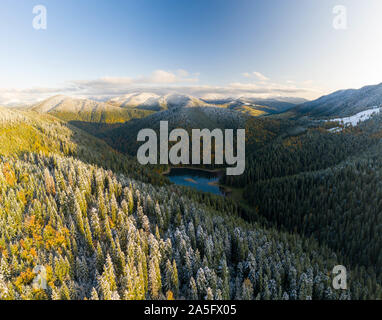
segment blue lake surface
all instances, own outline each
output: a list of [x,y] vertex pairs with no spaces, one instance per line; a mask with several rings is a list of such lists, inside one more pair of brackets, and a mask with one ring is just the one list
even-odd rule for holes
[[179,185],[193,188],[204,192],[208,192],[219,195],[225,195],[223,188],[216,185],[211,185],[211,183],[216,183],[219,181],[219,177],[218,173],[201,170],[197,169],[179,168],[171,168],[170,172],[166,175],[172,183]]

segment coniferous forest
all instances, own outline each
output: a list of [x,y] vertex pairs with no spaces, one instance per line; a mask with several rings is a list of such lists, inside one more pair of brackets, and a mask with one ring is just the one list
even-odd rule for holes
[[[241,200],[204,193],[173,185],[154,167],[140,166],[132,156],[120,154],[105,143],[70,124],[52,116],[1,108],[0,219],[0,299],[200,299],[204,300],[239,299],[377,299],[382,297],[381,280],[381,196],[379,173],[381,166],[380,128],[382,119],[377,116],[356,127],[344,129],[341,133],[329,133],[323,126],[315,124],[297,135],[286,134],[281,120],[249,121],[247,130],[257,130],[258,134],[248,140],[247,168],[245,174],[236,178],[222,176],[222,183],[243,190]],[[348,274],[348,290],[335,290],[332,285],[334,265],[346,265]],[[46,269],[47,288],[43,290],[34,286],[35,268],[38,264]]]

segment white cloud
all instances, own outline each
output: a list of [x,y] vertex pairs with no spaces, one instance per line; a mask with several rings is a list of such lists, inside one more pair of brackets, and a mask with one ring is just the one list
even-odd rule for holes
[[[157,70],[146,76],[128,77],[105,77],[93,80],[69,81],[59,88],[44,88],[14,89],[0,89],[0,104],[30,104],[57,94],[63,94],[75,97],[99,99],[105,99],[126,94],[137,92],[152,92],[160,95],[170,93],[180,93],[192,95],[201,98],[213,98],[242,97],[242,96],[263,98],[274,97],[301,97],[309,99],[316,98],[325,93],[316,88],[308,81],[299,83],[285,82],[285,84],[274,83],[260,73],[246,73],[252,81],[246,83],[240,82],[235,82],[222,86],[196,85],[199,74],[191,73],[182,69],[174,71]],[[258,80],[262,76],[262,81],[255,80],[255,75]],[[269,80],[264,81],[265,78]]]
[[321,90],[312,86],[309,86],[305,83],[297,84],[288,82],[285,84],[276,83],[263,81],[259,83],[257,82],[253,83],[253,82],[246,83],[238,82],[234,82],[229,84],[229,88],[236,90],[237,92],[241,92],[248,95],[265,95],[270,97],[273,96],[287,96],[302,97],[308,99],[313,99],[323,94]]
[[160,70],[156,70],[148,76],[139,76],[135,78],[127,77],[104,77],[99,79],[93,80],[88,80],[76,81],[72,82],[74,86],[77,86],[81,89],[89,90],[105,88],[106,89],[110,88],[119,89],[123,88],[126,89],[126,87],[136,85],[145,85],[166,84],[189,83],[194,83],[198,81],[198,77],[190,78],[188,72],[184,70],[180,69],[175,73],[170,71]]
[[76,89],[76,91],[80,91],[84,94],[109,94],[111,95],[124,93],[132,88],[139,86],[168,85],[189,84],[198,82],[198,77],[190,77],[188,72],[180,69],[176,73],[163,70],[157,70],[153,72],[148,76],[139,76],[135,78],[127,77],[106,77],[94,80],[88,80],[74,81],[68,84]]
[[36,87],[32,88],[22,89],[4,88],[0,88],[0,104],[7,105],[11,105],[28,104],[35,103],[36,101],[44,99],[57,94],[71,94],[73,91],[69,88],[53,88]]
[[256,71],[255,71],[251,73],[247,72],[242,73],[241,75],[246,78],[255,78],[263,82],[269,81],[270,79],[261,73]]
[[189,76],[189,72],[183,69],[178,69],[177,72],[178,76],[185,78]]
[[153,72],[150,78],[146,79],[147,82],[158,83],[173,83],[177,82],[177,75],[176,75],[173,73],[162,70],[158,70]]
[[258,78],[258,79],[262,81],[266,81],[270,80],[270,79],[262,74],[263,73],[257,72],[256,71],[252,73]]

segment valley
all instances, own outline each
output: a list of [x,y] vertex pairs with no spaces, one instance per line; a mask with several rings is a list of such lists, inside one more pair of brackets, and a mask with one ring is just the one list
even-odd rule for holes
[[[26,109],[0,108],[0,298],[7,299],[174,299],[382,299],[381,202],[382,189],[379,182],[382,168],[382,116],[367,105],[356,112],[367,113],[362,122],[351,122],[340,131],[330,131],[347,111],[330,116],[336,106],[319,109],[324,116],[308,116],[302,112],[305,107],[271,106],[284,112],[258,116],[214,101],[213,107],[202,100],[171,98],[164,103],[160,96],[146,95],[116,98],[106,102],[87,101],[63,97],[54,97]],[[157,165],[142,166],[136,161],[137,132],[143,128],[158,130],[161,120],[167,120],[170,128],[183,128],[190,133],[193,128],[246,128],[246,168],[244,174],[237,176],[225,175],[224,165],[202,165],[197,168],[175,168]],[[330,273],[334,265],[344,264],[351,273],[348,291],[337,291],[332,288]],[[31,273],[36,264],[46,266],[48,291],[32,289]]]

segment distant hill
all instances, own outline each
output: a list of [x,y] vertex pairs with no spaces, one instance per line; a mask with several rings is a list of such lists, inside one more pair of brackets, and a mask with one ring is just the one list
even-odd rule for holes
[[[243,113],[247,115],[256,117],[265,115],[281,113],[294,107],[305,100],[296,98],[259,99],[242,97],[238,98],[216,99],[214,100],[197,98],[193,96],[185,94],[175,93],[160,95],[150,92],[136,92],[114,97],[105,101],[98,101],[91,99],[82,99],[74,98],[63,95],[56,95],[26,108],[39,113],[45,113],[53,115],[65,121],[74,121],[82,126],[89,124],[114,124],[123,123],[132,119],[137,119],[146,117],[156,112],[168,110],[179,110],[181,108],[209,108],[207,107],[226,109]],[[184,117],[188,111],[183,110],[182,113]]]
[[131,93],[110,99],[107,103],[123,108],[134,108],[146,110],[159,111],[182,107],[218,107],[238,111],[253,116],[259,116],[284,112],[294,107],[299,104],[306,102],[307,100],[300,98],[290,98],[292,97],[266,99],[252,98],[247,97],[218,99],[208,98],[197,98],[193,96],[184,94],[176,93],[161,95],[149,92],[140,92],[136,93]]
[[154,110],[156,111],[160,110],[165,109],[165,106],[161,104],[160,97],[159,95],[152,93],[130,93],[125,95],[119,96],[111,99],[107,102],[113,105],[124,108],[136,108],[138,107],[142,109]]
[[187,104],[182,107],[173,107],[169,109],[155,113],[147,117],[130,121],[123,125],[101,133],[96,135],[103,139],[114,148],[124,153],[135,154],[138,146],[136,140],[138,132],[142,129],[149,128],[159,131],[160,121],[168,121],[169,126],[169,130],[177,128],[182,128],[189,130],[196,128],[201,129],[206,128],[210,129],[221,128],[221,129],[228,128],[233,129],[238,128],[242,128],[249,116],[240,112],[223,108],[215,107],[193,107],[192,104]]
[[259,108],[269,112],[270,113],[283,112],[294,107],[299,104],[306,102],[308,100],[301,98],[277,98],[263,99],[255,98],[242,97],[238,98],[214,99],[204,99],[204,101],[220,106],[221,105],[226,105],[229,109],[234,109],[241,106],[249,106],[253,108]]
[[150,92],[135,92],[101,101],[74,98],[63,95],[57,95],[23,109],[43,114],[49,114],[68,122],[89,133],[104,139],[116,149],[126,152],[126,150],[121,150],[121,144],[126,148],[131,148],[135,152],[135,146],[127,141],[136,141],[136,135],[139,130],[145,128],[159,129],[159,121],[168,120],[170,129],[179,127],[188,129],[197,128],[242,128],[249,118],[281,113],[294,107],[298,103],[306,100],[295,98],[259,99],[242,97],[217,100],[200,99],[186,94],[174,93],[162,95]]
[[213,99],[203,99],[203,101],[207,102],[214,105],[232,110],[238,111],[255,117],[276,114],[282,113],[296,107],[296,105],[306,102],[307,100],[300,98],[283,98],[263,99],[255,98],[241,97],[239,98]]
[[132,93],[113,98],[108,101],[107,102],[113,105],[124,108],[136,108],[146,110],[150,110],[159,111],[173,108],[182,107],[193,107],[210,106],[208,103],[196,98],[189,95],[181,94],[174,94],[158,95],[154,93],[146,92],[142,92],[140,93]]
[[95,101],[88,99],[77,99],[61,95],[57,95],[36,104],[29,108],[31,110],[40,113],[48,113],[66,121],[79,121],[97,123],[118,123],[127,121],[131,119],[144,117],[152,113],[152,112],[145,110],[140,110],[132,108],[130,109],[125,109],[108,103]]
[[298,113],[317,117],[338,116],[349,116],[376,106],[382,106],[382,84],[366,86],[360,89],[356,89],[340,90],[328,95],[323,96],[316,100],[303,103],[298,106],[293,110]]

